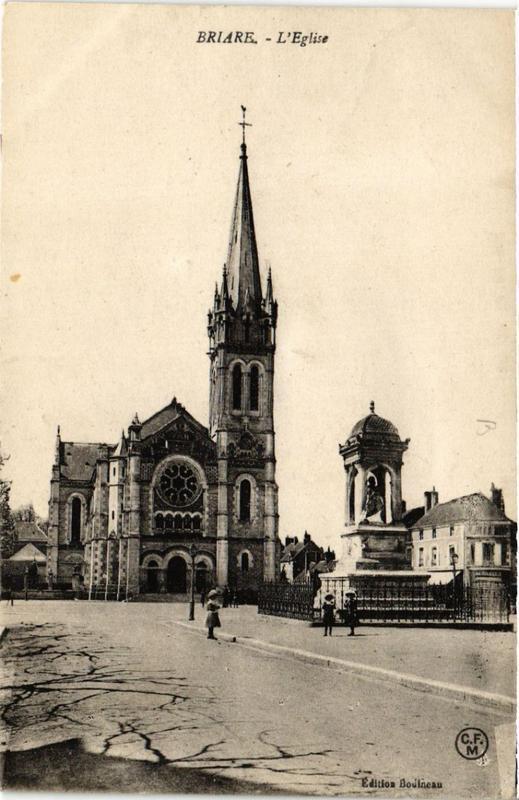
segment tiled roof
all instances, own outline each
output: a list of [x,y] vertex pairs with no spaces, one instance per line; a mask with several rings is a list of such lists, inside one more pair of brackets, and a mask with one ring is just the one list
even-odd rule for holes
[[61,458],[62,459],[61,474],[66,478],[71,480],[90,481],[92,478],[98,457],[100,457],[102,449],[108,446],[100,443],[87,443],[63,442]]
[[495,521],[510,522],[509,518],[483,494],[479,492],[457,498],[445,503],[439,504],[435,506],[413,524],[413,528],[438,527],[464,521],[471,521],[490,522]]
[[16,537],[18,542],[47,542],[47,535],[39,526],[36,522],[16,521],[15,523]]
[[294,559],[306,546],[304,542],[293,543],[293,542],[288,545],[286,545],[282,552],[281,561],[285,563]]

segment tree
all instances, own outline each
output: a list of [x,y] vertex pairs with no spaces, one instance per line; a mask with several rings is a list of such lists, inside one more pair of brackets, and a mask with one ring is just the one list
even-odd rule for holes
[[[16,540],[15,527],[10,508],[10,491],[11,487],[10,482],[0,476],[0,554],[1,558],[8,558],[13,552]],[[2,469],[7,459],[0,451],[0,470]]]
[[33,523],[37,521],[36,516],[33,505],[30,503],[21,506],[11,512],[12,517],[15,522],[28,522]]

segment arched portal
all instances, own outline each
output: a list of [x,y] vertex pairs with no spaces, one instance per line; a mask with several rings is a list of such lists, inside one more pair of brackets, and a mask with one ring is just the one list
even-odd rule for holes
[[209,587],[209,581],[210,573],[207,565],[204,561],[196,564],[195,571],[195,587],[197,592],[207,591]]
[[157,593],[159,589],[158,575],[159,565],[155,560],[149,560],[147,567],[147,591],[151,593]]
[[185,594],[187,590],[187,572],[186,561],[180,556],[175,556],[168,562],[167,573],[167,591],[171,593]]

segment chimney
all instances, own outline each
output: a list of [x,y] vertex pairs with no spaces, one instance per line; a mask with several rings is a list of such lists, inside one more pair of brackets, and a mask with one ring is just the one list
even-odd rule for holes
[[307,544],[309,541],[310,543],[311,538],[310,534],[306,531],[305,530],[304,537],[304,544]]
[[491,500],[494,505],[503,513],[505,512],[505,508],[502,489],[497,489],[493,483],[491,485]]
[[439,495],[434,486],[431,491],[424,491],[424,503],[425,513],[426,513],[439,503]]

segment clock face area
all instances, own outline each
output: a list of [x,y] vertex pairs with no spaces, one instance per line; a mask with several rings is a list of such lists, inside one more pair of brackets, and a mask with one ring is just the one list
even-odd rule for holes
[[156,490],[161,499],[168,505],[175,508],[184,508],[193,504],[199,496],[202,490],[200,479],[195,469],[189,464],[181,460],[174,460],[167,463],[160,471],[155,487]]

